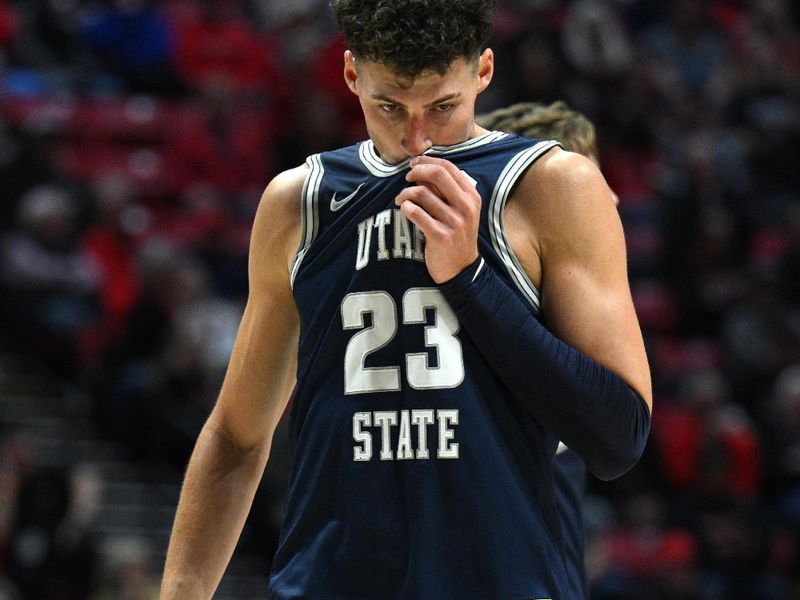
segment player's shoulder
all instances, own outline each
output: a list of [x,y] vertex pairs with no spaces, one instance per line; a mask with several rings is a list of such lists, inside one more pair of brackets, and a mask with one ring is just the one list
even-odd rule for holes
[[265,220],[272,224],[281,223],[289,224],[296,223],[298,227],[300,223],[300,210],[302,194],[306,179],[311,170],[307,163],[297,167],[280,172],[270,181],[263,193],[258,208],[254,225],[257,229]]
[[616,211],[611,192],[605,179],[595,163],[583,155],[554,147],[535,162],[526,173],[520,183],[519,194],[524,202],[538,213],[554,212],[562,216],[588,214],[599,212]]
[[595,163],[583,155],[563,149],[559,147],[554,147],[538,159],[531,167],[525,177],[525,184],[558,192],[588,185],[593,185],[604,181],[603,177]]
[[261,205],[268,210],[281,210],[286,208],[290,205],[296,206],[301,196],[304,185],[310,169],[309,165],[306,163],[297,167],[283,171],[276,175],[268,184],[262,196]]
[[541,255],[546,248],[561,247],[565,240],[569,240],[568,247],[582,247],[591,239],[606,239],[612,235],[617,235],[619,228],[619,218],[610,189],[598,167],[589,159],[581,155],[555,147],[541,157],[528,169],[514,193],[513,200],[524,216]]
[[270,256],[276,258],[282,256],[289,264],[299,243],[301,224],[301,199],[306,179],[310,169],[307,164],[278,173],[269,183],[263,193],[256,213],[251,236],[251,262],[258,257]]

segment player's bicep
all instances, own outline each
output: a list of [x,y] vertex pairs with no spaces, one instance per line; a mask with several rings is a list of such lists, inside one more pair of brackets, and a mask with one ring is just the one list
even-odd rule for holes
[[642,338],[627,284],[602,275],[600,271],[591,269],[584,266],[567,263],[546,268],[543,281],[542,308],[546,325],[560,338],[618,374],[649,402],[650,395],[649,372]]
[[609,201],[604,179],[595,169],[584,164],[577,164],[578,173],[568,177],[557,177],[554,186],[554,211],[548,220],[548,234],[543,236],[541,289],[543,317],[548,327],[563,340],[617,373],[650,403],[651,391],[649,368],[643,342],[628,283],[625,244],[621,222],[613,203]]

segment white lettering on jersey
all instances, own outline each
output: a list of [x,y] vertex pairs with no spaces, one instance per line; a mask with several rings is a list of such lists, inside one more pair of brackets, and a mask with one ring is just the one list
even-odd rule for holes
[[412,243],[410,227],[410,223],[406,217],[401,213],[399,209],[394,209],[394,244],[393,257],[398,258],[402,257],[407,258],[412,258]]
[[424,254],[425,242],[424,233],[416,225],[412,223],[412,229],[414,237],[414,244],[413,259],[419,261],[424,262],[425,259]]
[[427,459],[430,457],[427,444],[427,426],[433,424],[434,420],[434,410],[412,410],[411,421],[417,428],[418,438],[416,456],[417,459]]
[[360,270],[368,264],[369,260],[370,244],[372,235],[373,221],[374,217],[370,217],[358,224],[358,238],[356,264],[356,270]]
[[[353,416],[353,459],[357,462],[371,461],[373,457],[373,436],[380,436],[380,448],[379,457],[380,461],[424,459],[430,459],[428,428],[436,423],[435,431],[438,438],[438,446],[436,454],[437,459],[459,459],[459,443],[455,441],[455,427],[459,422],[459,409],[442,409],[434,411],[433,409],[406,409],[399,411],[356,412]],[[416,453],[413,449],[413,432],[416,432],[417,446]],[[397,442],[393,445],[393,434],[397,429]],[[373,429],[372,433],[367,428]]]
[[396,426],[398,419],[398,415],[396,411],[377,411],[373,413],[375,426],[381,426],[381,443],[380,460],[385,461],[393,459],[393,453],[391,449],[391,427]]
[[353,417],[353,438],[356,444],[362,444],[361,446],[355,445],[353,449],[354,457],[354,461],[369,461],[372,456],[372,437],[369,432],[363,431],[363,427],[369,427],[372,423],[372,416],[370,412],[356,412]]
[[[359,271],[368,265],[374,252],[378,261],[383,261],[390,258],[403,259],[412,259],[420,262],[424,262],[425,239],[422,231],[402,214],[399,209],[388,209],[361,221],[357,226],[357,249],[355,267]],[[377,240],[373,247],[372,229],[377,229]]]
[[385,260],[390,257],[386,242],[386,226],[391,223],[392,209],[387,209],[379,213],[375,218],[375,222],[374,226],[378,231],[378,245],[377,256],[378,260]]
[[437,458],[442,459],[457,459],[459,456],[459,444],[452,441],[454,437],[454,431],[447,425],[457,425],[459,416],[457,408],[447,410],[437,410],[438,427],[439,433],[439,443],[437,453]]
[[409,460],[414,458],[411,441],[411,436],[410,415],[408,410],[402,410],[400,413],[400,421],[398,442],[397,449],[397,460]]

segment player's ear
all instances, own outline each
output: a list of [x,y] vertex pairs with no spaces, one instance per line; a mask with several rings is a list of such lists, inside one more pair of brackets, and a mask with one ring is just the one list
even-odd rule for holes
[[345,81],[349,89],[355,94],[357,94],[357,78],[356,60],[354,55],[350,50],[346,50],[344,54],[344,68],[343,73]]
[[487,88],[492,79],[494,71],[494,57],[492,49],[486,48],[478,59],[477,72],[479,80],[478,89],[478,93],[480,93]]

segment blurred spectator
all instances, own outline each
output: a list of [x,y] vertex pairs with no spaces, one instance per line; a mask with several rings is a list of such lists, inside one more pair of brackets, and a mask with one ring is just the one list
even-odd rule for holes
[[46,182],[56,182],[63,187],[74,188],[76,184],[66,178],[59,168],[58,162],[62,143],[58,131],[47,122],[46,118],[42,117],[19,126],[9,123],[6,118],[0,116],[0,180],[3,184],[0,188],[0,231],[12,229],[18,225],[17,220],[18,206],[24,194],[32,188]]
[[134,457],[141,458],[146,457],[150,439],[149,429],[160,407],[152,405],[154,392],[161,380],[159,360],[167,344],[171,318],[184,299],[192,296],[192,288],[179,289],[186,281],[177,277],[177,254],[170,243],[154,240],[140,252],[137,258],[142,278],[139,299],[124,324],[123,334],[105,350],[94,386],[95,411],[104,434],[123,443]]
[[[72,88],[87,77],[95,68],[90,54],[81,39],[79,29],[82,18],[82,8],[79,0],[32,0],[15,4],[20,24],[15,39],[14,62],[36,71],[29,72],[31,84],[41,91],[54,92],[63,87]],[[34,82],[37,74],[43,76],[38,84]]]
[[699,90],[708,83],[728,58],[727,42],[716,27],[711,18],[708,4],[691,0],[678,0],[663,6],[667,14],[667,20],[657,22],[645,30],[642,39],[643,45],[662,68],[675,70],[686,91]]
[[262,27],[276,43],[275,56],[280,57],[282,71],[289,73],[302,69],[312,62],[324,50],[323,46],[333,34],[333,20],[328,12],[325,0],[296,0],[290,3],[280,0],[257,0],[251,3]]
[[780,265],[781,279],[785,282],[788,296],[793,305],[800,305],[800,203],[795,202],[789,207],[781,224],[781,243],[783,247],[783,254]]
[[649,494],[640,494],[629,499],[623,506],[624,514],[621,523],[607,534],[604,540],[606,569],[597,579],[592,589],[592,598],[603,600],[615,598],[648,598],[668,600],[690,600],[698,597],[700,590],[700,577],[697,540],[688,530],[669,526],[667,522],[667,507],[662,498]]
[[253,193],[253,205],[247,206],[247,195],[240,197],[236,203],[229,202],[211,186],[199,184],[187,190],[182,198],[175,220],[166,226],[169,238],[179,243],[183,249],[201,260],[211,279],[211,285],[215,292],[223,297],[236,299],[245,298],[247,294],[247,251],[249,244],[251,223],[260,195]]
[[133,537],[117,537],[108,538],[100,547],[98,589],[89,600],[158,600],[158,583],[155,573],[157,567],[155,563],[152,550],[145,540]]
[[13,47],[14,43],[14,39],[18,25],[18,17],[13,3],[8,0],[2,0],[0,3],[0,51],[4,57]]
[[7,565],[14,541],[12,536],[15,525],[15,517],[23,480],[27,477],[34,467],[33,453],[29,445],[22,436],[6,433],[0,439],[0,573],[7,571]]
[[683,330],[705,335],[717,331],[722,316],[743,298],[748,289],[746,277],[740,266],[744,249],[740,229],[731,211],[717,204],[699,207],[696,212],[691,237],[677,256],[673,255],[673,268],[676,272],[674,289],[680,294]]
[[4,577],[0,574],[0,600],[22,600],[22,597],[14,585]]
[[126,317],[138,301],[138,274],[134,261],[136,236],[142,233],[148,218],[145,209],[131,202],[131,189],[123,177],[111,174],[99,178],[94,184],[95,216],[83,237],[84,244],[87,249],[102,266],[102,282],[101,305],[105,313],[115,321]]
[[[540,26],[527,31],[525,35],[515,42],[511,49],[510,63],[515,67],[503,80],[512,87],[504,93],[514,98],[535,98],[544,103],[549,103],[566,95],[561,93],[565,71],[561,56],[557,53],[556,36]],[[504,67],[500,65],[501,74]]]
[[155,240],[141,254],[143,280],[141,300],[128,319],[126,336],[107,350],[96,391],[96,407],[105,431],[114,438],[123,441],[134,457],[180,462],[187,457],[197,433],[216,396],[228,358],[242,310],[237,304],[214,295],[207,270],[194,258]]
[[173,56],[174,34],[165,16],[161,14],[155,0],[113,0],[109,5],[96,6],[87,13],[83,26],[83,35],[87,45],[95,54],[103,59],[107,69],[117,73],[125,78],[131,92],[174,93],[181,90],[179,81],[172,67],[171,60]]
[[768,557],[768,531],[764,528],[760,518],[743,508],[717,508],[703,510],[697,517],[695,527],[698,532],[702,561],[705,567],[704,596],[735,599],[783,600],[787,598],[788,588],[782,581],[770,581],[765,569]]
[[137,235],[142,233],[149,215],[143,207],[133,204],[130,199],[131,189],[122,176],[110,174],[97,179],[94,186],[95,215],[82,238],[82,248],[97,266],[99,273],[98,300],[100,315],[93,330],[84,338],[83,357],[86,362],[94,363],[105,346],[119,340],[128,317],[139,301],[140,278],[135,258]]
[[790,303],[777,271],[754,268],[749,270],[748,289],[743,298],[724,315],[720,332],[731,358],[731,378],[738,401],[752,409],[752,404],[760,400],[769,381],[776,376],[781,369],[800,360],[800,307]]
[[573,66],[579,69],[582,74],[591,78],[618,73],[627,67],[632,59],[632,49],[617,8],[613,3],[603,0],[578,0],[569,6],[563,27],[562,40],[565,54]]
[[800,530],[800,362],[787,367],[777,376],[767,407],[767,442],[770,453],[768,464],[772,494],[777,502],[781,522],[792,525]]
[[99,481],[92,471],[80,469],[70,472],[60,468],[39,466],[34,463],[28,470],[19,473],[19,487],[11,512],[13,516],[12,539],[8,549],[8,574],[24,597],[33,600],[56,598],[67,600],[82,600],[89,596],[94,575],[95,543],[87,531],[96,511]]
[[293,95],[296,99],[290,111],[282,110],[283,123],[280,129],[280,137],[275,141],[276,170],[280,171],[295,167],[305,161],[306,157],[323,149],[339,147],[354,143],[367,137],[360,105],[357,98],[346,85],[341,73],[341,65],[346,47],[343,39],[337,35],[327,40],[313,56],[309,57],[307,68],[309,75],[308,80],[293,82]]
[[161,436],[153,442],[155,452],[171,458],[178,458],[178,466],[187,459],[199,431],[214,403],[226,369],[243,309],[235,302],[216,296],[211,288],[207,270],[200,263],[185,259],[176,265],[176,288],[182,295],[180,305],[175,307],[170,324],[167,341],[160,359],[161,380],[153,393],[153,406],[159,407],[156,426]]
[[678,401],[661,405],[653,420],[653,442],[657,444],[670,488],[680,495],[681,502],[688,502],[692,510],[702,506],[717,505],[742,505],[754,502],[760,489],[761,476],[759,443],[753,425],[745,412],[730,401],[727,381],[719,370],[704,369],[684,376]]
[[13,309],[22,339],[30,344],[32,350],[63,374],[75,372],[79,337],[97,318],[97,293],[100,276],[98,265],[77,245],[77,201],[67,189],[49,185],[43,185],[28,191],[21,201],[18,213],[19,230],[8,237],[2,253],[4,266],[3,285],[13,300]]
[[263,90],[272,84],[278,75],[273,65],[272,49],[264,37],[259,36],[241,12],[241,3],[233,0],[200,0],[196,10],[184,15],[182,21],[178,23],[178,43],[175,48],[175,62],[184,81],[196,89],[200,88],[224,78],[228,85],[238,90]]
[[205,184],[230,197],[235,197],[237,192],[258,190],[259,196],[274,168],[274,161],[270,140],[273,130],[274,115],[262,107],[248,104],[246,97],[224,78],[204,80],[194,109],[170,130],[166,150],[171,172],[177,188],[184,192],[190,185]]

